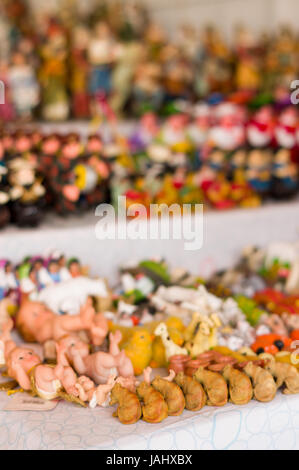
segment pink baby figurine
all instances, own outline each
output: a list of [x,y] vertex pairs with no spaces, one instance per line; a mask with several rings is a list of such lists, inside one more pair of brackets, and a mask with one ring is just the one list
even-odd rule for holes
[[118,344],[121,338],[119,334],[110,336],[110,346],[109,353],[101,351],[89,354],[89,346],[85,343],[77,336],[73,334],[62,337],[59,343],[65,347],[66,353],[66,357],[69,362],[80,375],[86,375],[92,379],[97,384],[103,384],[107,382],[109,376],[115,374],[115,375],[130,376],[134,375],[132,363],[127,357],[124,351],[119,351]]
[[[1,337],[1,343],[3,350],[8,376],[16,380],[23,389],[28,391],[32,390],[39,396],[44,399],[50,400],[59,396],[58,393],[63,387],[68,394],[77,396],[78,392],[75,386],[77,379],[76,375],[72,368],[66,365],[61,347],[57,347],[57,365],[54,367],[42,364],[39,356],[30,348],[18,347],[10,337],[10,331],[12,328],[12,322],[10,319],[3,329],[3,334]],[[33,378],[34,387],[32,383]]]
[[94,408],[98,405],[99,406],[105,407],[109,406],[110,398],[110,393],[115,384],[116,380],[116,375],[109,375],[108,379],[106,384],[100,384],[95,390],[92,399],[89,404],[90,408]]
[[109,375],[113,374],[117,374],[116,361],[115,357],[108,353],[100,351],[89,355],[89,348],[88,344],[84,342],[76,335],[72,334],[73,335],[66,335],[60,339],[59,344],[64,346],[66,350],[66,358],[79,375],[86,375],[90,378],[97,384],[102,384],[107,382]]
[[94,320],[95,312],[89,300],[82,306],[79,315],[57,315],[41,303],[27,300],[22,302],[16,318],[16,326],[23,337],[25,341],[32,342],[36,341],[40,343],[44,343],[49,340],[58,340],[63,336],[72,332],[85,330],[90,331],[95,327],[94,336],[99,338],[99,330],[100,328]]
[[95,386],[94,382],[88,377],[83,375],[79,377],[78,378],[75,386],[78,391],[80,399],[85,402],[90,402],[92,399],[94,395],[95,391]]

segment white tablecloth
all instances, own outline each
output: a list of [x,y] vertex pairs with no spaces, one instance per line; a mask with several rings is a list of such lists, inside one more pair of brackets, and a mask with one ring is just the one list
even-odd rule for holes
[[[211,449],[299,449],[299,395],[287,396],[279,392],[273,402],[265,404],[254,401],[241,407],[230,404],[220,408],[205,407],[199,412],[184,411],[180,417],[169,417],[159,424],[151,424],[140,421],[133,425],[122,425],[117,418],[112,417],[112,408],[83,409],[65,402],[60,402],[54,410],[41,412],[17,411],[19,412],[0,411],[0,449],[101,449],[112,450],[121,449],[176,450]],[[6,402],[13,399],[4,393],[0,393],[0,408],[2,409]]]

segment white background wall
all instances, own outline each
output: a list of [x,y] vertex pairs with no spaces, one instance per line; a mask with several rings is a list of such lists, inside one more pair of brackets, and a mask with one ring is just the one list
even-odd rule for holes
[[[296,27],[298,26],[299,14],[299,0],[136,0],[142,2],[147,6],[155,20],[168,29],[171,34],[175,34],[177,25],[186,22],[190,22],[199,27],[208,23],[213,23],[219,26],[228,37],[232,30],[232,26],[239,22],[249,26],[255,31],[260,31],[266,29],[276,28],[279,24],[288,23]],[[33,4],[37,8],[43,7],[50,10],[60,6],[65,2],[73,0],[26,0]],[[81,4],[82,8],[87,8],[95,3],[97,0],[76,0]]]

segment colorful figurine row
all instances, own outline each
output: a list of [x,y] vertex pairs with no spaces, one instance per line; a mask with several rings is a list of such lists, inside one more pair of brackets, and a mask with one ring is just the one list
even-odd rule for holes
[[298,77],[298,63],[297,59],[298,41],[296,32],[284,27],[274,34],[267,32],[259,35],[241,27],[235,28],[233,44],[228,44],[216,28],[209,26],[200,31],[190,25],[179,27],[174,41],[169,39],[165,31],[150,18],[148,12],[139,3],[104,0],[97,2],[84,15],[73,3],[63,1],[58,11],[50,14],[39,4],[39,14],[24,0],[6,0],[1,3],[0,16],[0,34],[2,46],[0,56],[0,79],[4,82],[6,90],[6,102],[0,108],[0,118],[5,121],[18,118],[26,120],[36,117],[47,120],[60,121],[73,117],[83,119],[98,115],[112,121],[115,115],[127,114],[138,116],[149,110],[165,115],[171,113],[180,106],[180,100],[191,101],[208,96],[211,102],[218,102],[225,95],[239,102],[250,101],[253,106],[274,101],[278,107],[289,102],[289,83]]
[[38,131],[27,132],[19,130],[14,133],[3,131],[0,140],[0,226],[5,226],[9,220],[21,226],[29,225],[34,226],[41,221],[46,208],[52,208],[61,215],[83,212],[103,202],[112,202],[117,208],[119,196],[126,196],[127,207],[134,203],[142,203],[148,210],[151,203],[184,204],[205,203],[207,207],[223,210],[235,207],[256,207],[266,196],[281,199],[294,197],[298,190],[298,121],[297,110],[290,106],[277,114],[271,106],[263,107],[251,115],[247,115],[245,107],[226,102],[218,105],[199,104],[191,113],[178,113],[159,123],[156,114],[146,113],[129,135],[119,132],[116,128],[110,127],[110,135],[90,134],[86,141],[75,133],[64,135],[51,134],[43,135]]

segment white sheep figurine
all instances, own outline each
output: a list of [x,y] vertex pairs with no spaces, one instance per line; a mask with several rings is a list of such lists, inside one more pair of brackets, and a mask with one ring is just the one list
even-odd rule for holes
[[161,337],[163,345],[164,345],[165,349],[166,360],[168,361],[171,356],[184,354],[182,355],[187,355],[188,353],[187,349],[181,347],[174,343],[170,338],[166,324],[162,321],[156,328],[154,332],[155,335]]

